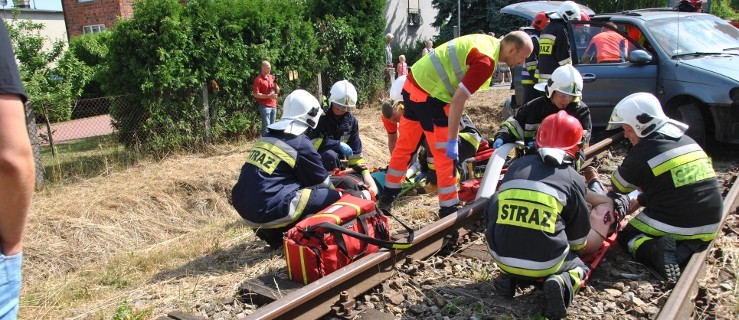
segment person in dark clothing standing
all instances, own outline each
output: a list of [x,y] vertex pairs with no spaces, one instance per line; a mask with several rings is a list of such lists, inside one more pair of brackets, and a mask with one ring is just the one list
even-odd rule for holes
[[722,218],[723,204],[718,181],[710,159],[701,147],[691,138],[684,133],[688,126],[666,116],[658,99],[653,94],[641,92],[630,95],[621,100],[614,109],[607,129],[623,128],[625,137],[634,145],[610,179],[615,192],[624,193],[641,190],[629,206],[631,211],[641,206],[645,208],[619,233],[618,243],[627,250],[640,262],[647,266],[662,280],[676,282],[693,253],[705,250],[716,235]]
[[536,77],[540,83],[545,83],[552,77],[552,73],[559,67],[568,64],[572,63],[571,55],[570,36],[571,29],[568,25],[568,21],[581,19],[581,14],[579,6],[575,3],[571,1],[566,1],[560,5],[557,11],[557,17],[551,17],[550,23],[542,30],[539,42],[539,51]]
[[573,167],[583,134],[579,120],[569,115],[564,111],[560,111],[545,118],[536,139],[537,154],[528,154],[516,160],[509,166],[498,190],[493,196],[486,210],[487,225],[486,236],[489,251],[501,271],[501,276],[494,281],[494,288],[504,297],[514,297],[517,283],[545,279],[543,286],[545,302],[544,316],[554,320],[567,315],[566,307],[570,304],[585,278],[589,269],[578,256],[577,251],[585,247],[590,230],[589,213],[585,197],[586,192],[584,180]]
[[534,86],[538,81],[536,74],[536,70],[538,65],[539,45],[539,41],[540,35],[545,26],[549,24],[550,19],[546,13],[542,11],[535,16],[530,29],[527,28],[527,32],[531,37],[534,49],[530,55],[526,60],[521,75],[521,82],[523,90],[523,100],[519,105],[523,105],[536,98],[541,96],[541,92],[535,89]]

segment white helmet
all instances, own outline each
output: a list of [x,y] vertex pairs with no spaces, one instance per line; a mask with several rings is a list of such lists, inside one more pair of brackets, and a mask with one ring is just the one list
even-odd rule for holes
[[347,111],[351,111],[356,105],[357,99],[357,92],[355,88],[349,81],[345,80],[341,80],[333,84],[330,91],[329,104],[334,103],[340,106],[343,110]]
[[580,8],[575,2],[571,1],[566,1],[561,4],[557,10],[559,17],[567,21],[570,20],[580,20]]
[[269,129],[281,131],[295,135],[301,134],[309,128],[314,128],[317,126],[319,119],[323,112],[319,102],[315,97],[305,90],[299,89],[289,94],[284,101],[284,111],[281,120],[268,126]]
[[403,87],[406,81],[406,75],[404,75],[397,78],[393,82],[390,89],[390,97],[393,102],[394,103],[401,102],[403,101],[402,92]]
[[669,118],[665,114],[658,99],[650,93],[642,92],[638,92],[630,95],[624,98],[617,104],[612,113],[607,130],[618,128],[623,124],[627,124],[633,128],[637,136],[641,138],[645,137],[655,132],[659,132],[674,138],[678,138],[682,136],[688,128],[686,124]]
[[535,89],[546,92],[547,98],[551,98],[554,91],[558,91],[564,94],[577,97],[582,97],[583,82],[582,77],[578,70],[574,68],[570,63],[557,68],[552,74],[550,79],[545,82],[540,82],[535,85]]

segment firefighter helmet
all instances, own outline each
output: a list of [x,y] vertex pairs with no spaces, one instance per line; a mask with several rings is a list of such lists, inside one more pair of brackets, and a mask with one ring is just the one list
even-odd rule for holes
[[268,126],[269,129],[281,131],[295,135],[301,134],[309,128],[314,128],[317,126],[319,119],[323,112],[319,102],[315,97],[305,90],[299,89],[289,94],[284,101],[284,111],[281,120]]
[[550,19],[546,12],[542,11],[538,13],[537,13],[534,18],[531,26],[539,32],[541,32],[544,28],[550,21]]
[[576,97],[582,97],[583,82],[582,77],[578,70],[574,68],[570,63],[557,68],[552,74],[551,78],[548,79],[547,82],[536,83],[535,88],[540,91],[544,91],[547,97],[550,99],[554,91],[558,91],[561,93]]
[[341,80],[333,84],[330,91],[329,103],[338,105],[342,110],[346,111],[350,111],[356,106],[357,98],[357,92],[355,88],[349,81],[345,80]]
[[638,92],[630,95],[624,98],[617,104],[612,113],[607,129],[609,130],[617,128],[624,124],[631,126],[638,137],[643,138],[655,132],[659,132],[674,138],[680,138],[688,128],[688,125],[670,118],[666,116],[658,99],[650,93],[642,92]]
[[579,20],[581,17],[580,12],[580,8],[575,2],[571,1],[564,1],[558,8],[557,12],[560,18],[567,21],[572,20]]
[[558,164],[567,163],[573,163],[577,153],[580,149],[580,145],[583,135],[583,128],[578,119],[568,114],[563,110],[562,110],[545,118],[540,125],[536,135],[536,144],[537,150],[544,161],[548,161],[552,160]]

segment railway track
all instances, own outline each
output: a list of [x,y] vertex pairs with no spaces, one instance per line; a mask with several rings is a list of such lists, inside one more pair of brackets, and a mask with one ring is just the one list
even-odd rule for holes
[[[242,285],[242,290],[260,292],[271,292],[274,301],[263,306],[247,317],[247,319],[317,319],[327,315],[345,319],[350,319],[364,311],[355,299],[398,273],[399,267],[404,264],[410,265],[413,261],[425,259],[441,250],[444,235],[455,229],[459,231],[460,238],[475,229],[475,224],[482,216],[490,195],[495,190],[486,190],[481,183],[481,189],[476,200],[463,208],[455,215],[448,216],[432,223],[417,231],[413,246],[406,250],[388,251],[380,251],[367,256],[317,281],[299,288],[295,284],[291,290],[284,281],[277,291],[265,287],[257,288]],[[694,308],[694,299],[698,290],[697,280],[702,274],[709,248],[701,253],[694,254],[658,315],[658,319],[680,319],[689,318]],[[623,138],[623,134],[619,133],[602,140],[586,149],[586,164],[600,158],[607,157],[609,147]],[[739,183],[735,180],[731,188],[724,198],[723,222],[729,214],[737,212],[739,205]],[[158,319],[194,320],[200,317],[180,312],[172,312]],[[261,299],[256,304],[264,304],[272,299]],[[496,182],[498,174],[493,172]],[[284,296],[279,290],[285,290]],[[485,179],[490,173],[486,172]]]

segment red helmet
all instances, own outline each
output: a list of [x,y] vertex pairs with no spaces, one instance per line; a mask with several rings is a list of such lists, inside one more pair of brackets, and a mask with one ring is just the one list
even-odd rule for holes
[[550,22],[550,19],[547,14],[544,11],[540,11],[542,12],[537,13],[534,18],[531,27],[532,27],[538,31],[542,31],[545,26]]
[[581,10],[580,11],[580,21],[591,21],[590,17],[589,16],[585,11]]
[[540,125],[536,137],[536,146],[541,157],[545,160],[550,158],[561,164],[565,162],[571,162],[576,158],[576,154],[580,149],[580,145],[583,135],[583,129],[578,119],[568,114],[563,109],[555,114],[550,115],[545,118]]

